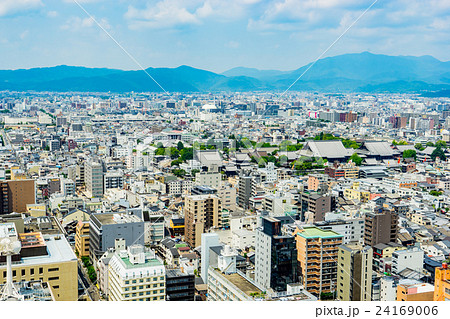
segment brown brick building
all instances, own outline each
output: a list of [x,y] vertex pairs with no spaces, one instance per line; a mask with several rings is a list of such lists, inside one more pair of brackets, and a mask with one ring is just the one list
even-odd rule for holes
[[27,211],[26,204],[35,204],[36,200],[35,191],[35,180],[9,180],[7,181],[1,181],[0,184],[1,193],[0,202],[0,214],[6,214],[14,212],[22,213]]

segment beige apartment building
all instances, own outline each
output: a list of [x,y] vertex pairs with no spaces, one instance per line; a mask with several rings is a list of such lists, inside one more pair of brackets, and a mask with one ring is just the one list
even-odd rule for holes
[[201,234],[207,232],[211,227],[221,228],[221,202],[217,196],[209,194],[207,195],[193,195],[185,197],[185,206],[184,210],[185,218],[185,241],[193,248],[201,245]]

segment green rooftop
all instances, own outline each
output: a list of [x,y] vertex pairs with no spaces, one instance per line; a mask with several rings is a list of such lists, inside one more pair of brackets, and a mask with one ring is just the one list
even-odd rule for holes
[[121,259],[125,265],[125,266],[127,269],[138,268],[156,266],[162,266],[163,264],[157,259],[147,259],[145,263],[137,264],[133,264],[130,262],[128,257],[126,258],[121,258]]
[[337,233],[329,230],[324,230],[320,228],[316,227],[304,227],[302,232],[298,232],[297,234],[305,238],[328,238],[343,237],[343,235]]

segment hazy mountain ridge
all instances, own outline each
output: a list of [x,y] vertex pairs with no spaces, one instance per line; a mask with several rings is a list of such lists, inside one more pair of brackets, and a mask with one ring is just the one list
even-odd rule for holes
[[[348,54],[325,58],[318,61],[290,90],[297,90],[331,92],[414,92],[446,90],[450,88],[450,62],[442,62],[430,56],[415,57],[378,55],[367,52],[355,54]],[[113,69],[64,66],[15,70],[0,70],[0,90],[25,91],[29,90],[40,91],[121,92],[138,91],[159,92],[163,90],[142,71],[126,71]],[[149,68],[145,70],[168,92],[206,92],[229,91],[284,91],[308,68],[309,64],[292,71],[262,70],[242,67],[234,68],[220,74],[187,66],[182,66],[175,68]]]

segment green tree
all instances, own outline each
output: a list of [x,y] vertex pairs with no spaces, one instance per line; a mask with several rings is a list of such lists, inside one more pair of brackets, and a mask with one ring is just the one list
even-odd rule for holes
[[180,177],[184,176],[187,173],[182,169],[173,169],[172,172],[175,176]]
[[416,143],[414,147],[416,147],[414,148],[420,151],[422,151],[426,148],[420,143]]
[[177,166],[181,164],[182,162],[182,160],[178,159],[175,160],[171,162],[171,166]]
[[191,171],[191,175],[193,176],[197,175],[195,174],[201,171],[197,169],[196,169],[192,169]]
[[434,144],[431,142],[427,142],[426,145],[428,147],[434,147]]
[[354,153],[350,158],[350,160],[354,163],[356,164],[354,165],[360,166],[363,160],[357,153]]
[[440,140],[436,142],[435,146],[438,147],[447,148],[447,143],[444,141]]
[[432,151],[431,157],[434,162],[438,156],[442,161],[443,161],[447,160],[444,152],[440,146],[437,146],[433,152]]
[[403,153],[403,158],[412,158],[416,159],[417,155],[415,150],[409,149],[411,150],[405,150]]
[[190,148],[183,148],[180,152],[180,157],[183,161],[192,160],[193,158],[193,149],[192,147]]
[[173,147],[171,147],[170,150],[170,155],[171,159],[177,159],[179,156],[179,152],[177,148]]
[[165,149],[164,147],[160,147],[162,148],[158,148],[155,152],[155,155],[159,156],[164,155],[165,155]]
[[184,145],[180,140],[177,144],[177,148],[180,152],[184,147]]

